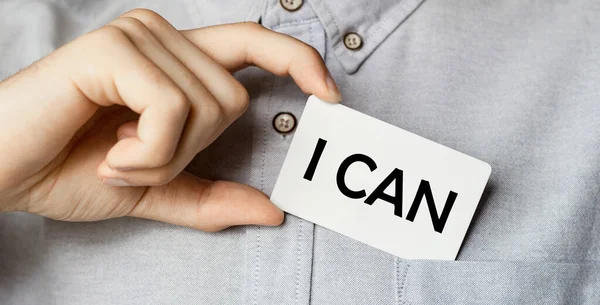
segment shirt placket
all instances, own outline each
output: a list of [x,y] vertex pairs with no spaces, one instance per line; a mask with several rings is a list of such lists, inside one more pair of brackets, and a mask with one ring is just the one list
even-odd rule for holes
[[[314,224],[287,213],[285,222],[280,227],[265,227],[251,226],[246,229],[244,304],[309,304],[312,264]],[[252,180],[265,194],[271,194],[293,136],[294,126],[302,113],[307,97],[289,77],[284,78],[271,75],[263,75],[259,84],[260,90],[254,99],[250,108],[251,116],[259,120],[262,124],[253,131],[253,146],[252,163],[254,168]],[[325,31],[308,3],[300,0],[269,0],[265,2],[260,22],[269,29],[294,37],[311,45],[324,57],[325,47]]]

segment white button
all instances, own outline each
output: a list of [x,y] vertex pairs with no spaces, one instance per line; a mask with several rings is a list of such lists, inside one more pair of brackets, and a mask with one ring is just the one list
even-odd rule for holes
[[351,33],[347,33],[344,37],[344,43],[347,48],[351,50],[357,50],[361,48],[362,44],[362,38],[357,34],[353,32],[349,32]]
[[273,126],[277,132],[285,134],[290,132],[293,131],[296,125],[296,119],[293,114],[286,112],[281,112],[276,115],[273,120]]
[[303,4],[303,0],[280,0],[280,4],[284,7],[283,8],[289,11],[295,11],[299,9],[302,5]]

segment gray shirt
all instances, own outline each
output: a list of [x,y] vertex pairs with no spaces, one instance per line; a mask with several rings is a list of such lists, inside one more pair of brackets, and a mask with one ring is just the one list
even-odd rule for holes
[[[576,1],[306,0],[298,10],[290,12],[277,0],[257,1],[209,0],[94,0],[5,0],[0,2],[0,79],[10,75],[82,33],[97,28],[131,8],[144,7],[155,10],[181,29],[245,20],[259,21],[268,28],[299,38],[317,48],[343,91],[345,105],[490,163],[494,170],[456,261],[403,260],[288,214],[282,227],[238,227],[214,234],[145,220],[126,218],[90,223],[66,223],[23,214],[0,214],[0,304],[491,304],[600,304],[600,17],[600,5],[594,1]],[[252,67],[235,75],[247,86],[252,99],[248,112],[190,164],[190,171],[205,178],[233,180],[252,185],[270,195],[293,135],[283,136],[272,128],[272,118],[280,112],[290,112],[300,117],[306,98],[290,79],[276,77]],[[351,31],[359,35],[363,45],[355,51],[344,44],[344,36]]]

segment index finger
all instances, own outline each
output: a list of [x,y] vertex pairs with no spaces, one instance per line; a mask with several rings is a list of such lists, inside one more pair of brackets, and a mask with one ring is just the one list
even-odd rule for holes
[[183,31],[180,32],[201,50],[209,55],[216,61],[230,71],[236,71],[253,65],[280,76],[291,76],[299,87],[307,94],[313,94],[326,101],[335,102],[341,101],[341,94],[323,61],[319,53],[312,47],[292,37],[269,30],[255,23],[249,22],[243,22]]

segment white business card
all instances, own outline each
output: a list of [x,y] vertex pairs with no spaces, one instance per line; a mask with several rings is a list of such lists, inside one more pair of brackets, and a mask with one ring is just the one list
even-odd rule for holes
[[301,118],[271,197],[274,203],[287,212],[402,258],[451,260],[455,259],[491,172],[491,167],[484,162],[339,104],[326,103],[311,95]]

